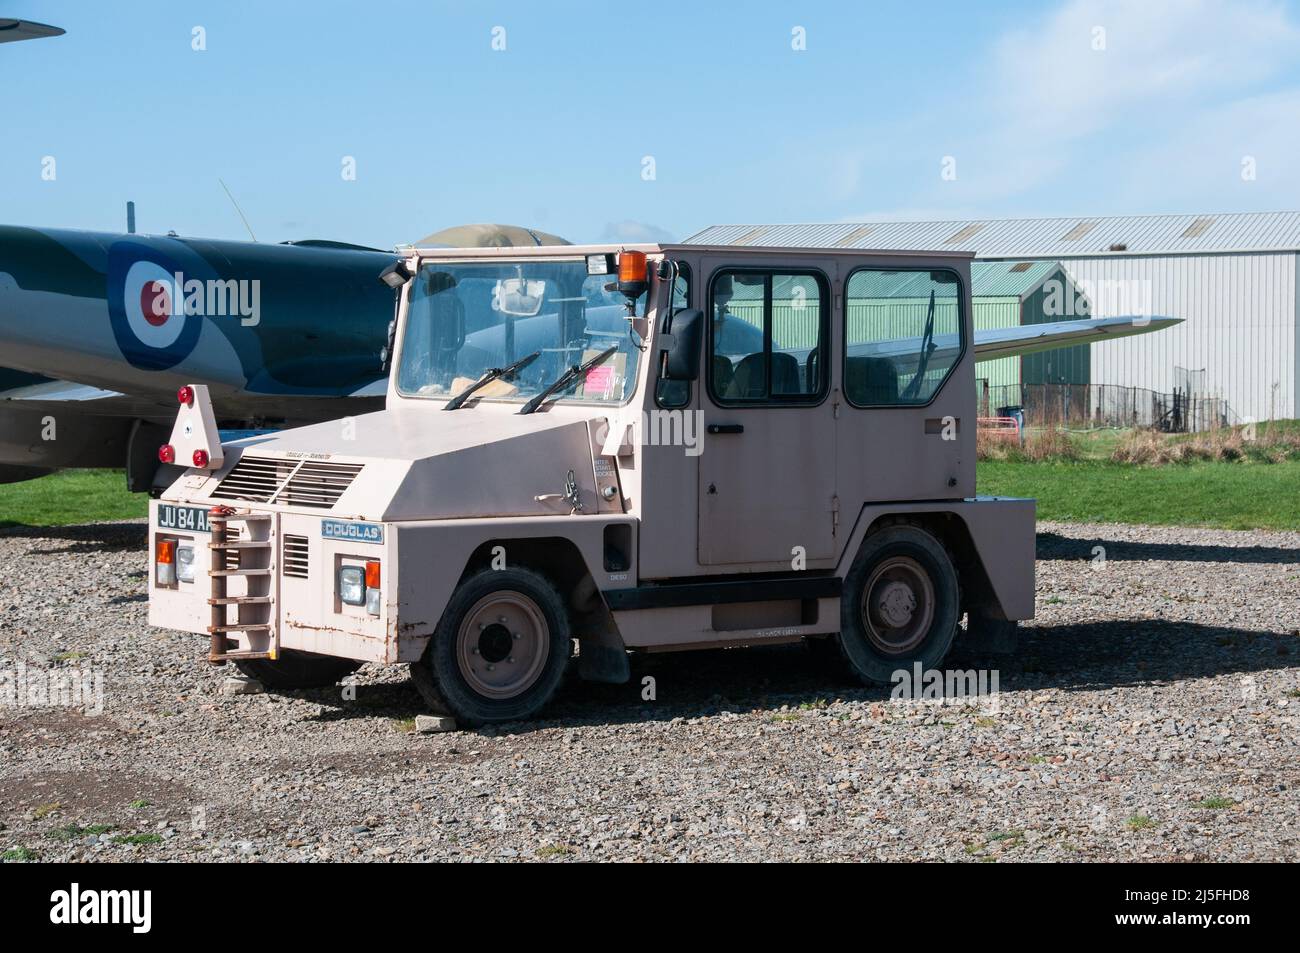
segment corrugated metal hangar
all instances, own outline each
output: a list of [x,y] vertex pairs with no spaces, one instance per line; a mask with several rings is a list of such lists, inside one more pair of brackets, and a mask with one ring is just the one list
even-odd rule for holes
[[[1296,279],[1300,242],[1300,212],[1251,213],[966,221],[712,226],[686,240],[691,243],[902,250],[970,250],[980,259],[972,275],[977,327],[1000,327],[992,301],[1003,288],[1023,305],[1021,323],[1089,316],[1104,317],[1139,314],[1181,317],[1185,323],[1167,331],[1073,349],[1091,351],[1089,361],[1051,351],[1035,366],[1027,358],[1020,369],[980,366],[980,375],[1000,383],[1109,384],[1167,393],[1192,388],[1192,398],[1223,397],[1234,421],[1300,417],[1300,291]],[[1066,299],[1087,302],[1087,313],[1056,313],[1059,308],[1029,300],[1048,275],[1031,288],[1032,277],[1058,263],[1083,295]]]

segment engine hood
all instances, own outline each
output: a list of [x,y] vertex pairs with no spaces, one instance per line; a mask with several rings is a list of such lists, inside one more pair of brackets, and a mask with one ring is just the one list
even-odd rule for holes
[[[592,437],[604,423],[604,414],[592,418],[590,409],[556,408],[524,416],[512,411],[516,408],[470,408],[453,411],[404,407],[226,443],[228,459],[223,470],[204,481],[204,495],[216,502],[238,501],[239,474],[226,481],[243,463],[243,473],[255,467],[274,468],[283,476],[301,461],[302,476],[347,479],[346,489],[326,506],[304,493],[281,493],[273,504],[335,518],[389,521],[567,514],[572,507],[560,500],[535,497],[563,493],[570,469],[585,512],[597,510]],[[243,497],[251,505],[266,502]]]

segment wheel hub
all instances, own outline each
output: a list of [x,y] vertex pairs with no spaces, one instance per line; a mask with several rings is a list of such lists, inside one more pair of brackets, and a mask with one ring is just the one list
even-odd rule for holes
[[504,660],[509,657],[512,644],[512,636],[509,630],[503,625],[499,623],[494,623],[489,625],[480,633],[478,641],[478,654],[486,663],[496,663]]
[[863,589],[861,612],[864,628],[872,647],[882,654],[892,656],[907,656],[923,643],[930,631],[936,610],[935,586],[928,572],[919,562],[908,556],[897,555],[885,558],[872,571]]
[[466,614],[457,632],[456,656],[459,669],[472,691],[488,698],[505,699],[520,695],[534,685],[545,667],[549,653],[549,629],[545,616],[535,601],[520,592],[502,590],[483,597]]
[[917,605],[917,600],[910,586],[903,582],[891,581],[882,586],[877,608],[882,619],[891,627],[897,628],[905,626],[912,618]]

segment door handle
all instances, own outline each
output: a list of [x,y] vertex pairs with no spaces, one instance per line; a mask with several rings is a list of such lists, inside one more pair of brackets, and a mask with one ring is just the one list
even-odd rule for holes
[[706,429],[708,434],[740,434],[744,432],[744,427],[740,424],[710,424]]

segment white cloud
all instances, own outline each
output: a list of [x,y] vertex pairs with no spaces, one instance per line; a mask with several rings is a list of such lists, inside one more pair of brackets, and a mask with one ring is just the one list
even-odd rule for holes
[[1238,92],[1276,75],[1300,56],[1300,31],[1279,3],[1244,0],[1073,0],[1035,26],[1003,35],[993,53],[993,107],[1003,113],[1013,127],[1067,141],[1161,106],[1197,104],[1205,98]]
[[[1125,158],[1122,173],[1113,177],[1116,198],[1136,204],[1154,188],[1165,195],[1211,195],[1217,198],[1199,204],[1185,200],[1179,210],[1193,211],[1290,209],[1300,206],[1294,172],[1300,165],[1300,89],[1292,89],[1238,100],[1200,112],[1147,147]],[[1249,158],[1253,178],[1243,177],[1243,167]]]
[[657,225],[631,220],[625,220],[606,224],[600,241],[611,243],[619,242],[634,243],[671,243],[677,240],[671,232]]
[[[1286,110],[1299,90],[1276,86],[1278,77],[1300,60],[1300,29],[1280,4],[1263,0],[1142,0],[1071,0],[1055,12],[1000,37],[992,46],[982,71],[987,80],[973,84],[961,111],[970,121],[952,149],[961,172],[956,182],[936,184],[912,200],[928,206],[948,201],[1004,217],[1007,204],[1035,194],[1050,196],[1036,214],[1197,209],[1240,202],[1239,158],[1257,147],[1260,160],[1276,168],[1294,156],[1295,134]],[[1262,200],[1263,188],[1247,194]],[[1278,124],[1267,132],[1260,124]]]

